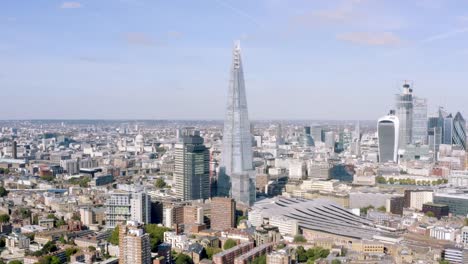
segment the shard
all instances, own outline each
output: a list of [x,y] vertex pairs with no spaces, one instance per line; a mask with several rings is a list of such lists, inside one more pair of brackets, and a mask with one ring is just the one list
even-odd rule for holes
[[252,140],[248,115],[246,95],[241,55],[240,42],[236,42],[233,52],[233,59],[230,74],[229,87],[226,114],[224,124],[222,155],[220,170],[218,180],[218,196],[230,196],[240,203],[247,205],[252,205],[255,200],[255,175],[253,167]]

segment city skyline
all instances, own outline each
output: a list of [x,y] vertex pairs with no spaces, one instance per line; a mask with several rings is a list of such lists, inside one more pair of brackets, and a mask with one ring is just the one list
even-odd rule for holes
[[[465,66],[462,62],[467,53],[463,45],[468,27],[466,16],[457,5],[464,5],[459,1],[417,1],[403,5],[401,1],[384,2],[347,0],[307,3],[299,0],[295,6],[287,6],[279,1],[238,2],[214,0],[200,3],[183,3],[188,7],[181,11],[175,3],[140,1],[51,1],[45,4],[32,2],[25,6],[10,1],[2,4],[0,24],[4,37],[0,45],[0,82],[5,100],[0,107],[0,119],[211,119],[222,120],[226,90],[228,54],[234,40],[241,38],[246,62],[246,81],[252,120],[285,119],[354,120],[359,119],[374,120],[394,106],[390,95],[397,93],[404,79],[412,79],[418,96],[428,99],[429,113],[433,113],[439,106],[445,106],[453,112],[467,112],[462,98],[455,96],[468,82],[464,77]],[[437,14],[444,14],[443,19],[427,27],[425,21]],[[210,103],[188,104],[193,99]]]

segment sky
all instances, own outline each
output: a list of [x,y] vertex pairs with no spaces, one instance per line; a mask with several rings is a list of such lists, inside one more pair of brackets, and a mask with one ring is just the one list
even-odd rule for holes
[[0,119],[224,119],[233,44],[238,39],[241,43],[250,119],[303,119],[372,120],[384,115],[394,107],[394,97],[405,80],[411,81],[416,96],[428,98],[430,112],[441,106],[452,112],[460,111],[468,116],[468,1],[461,0],[95,0],[61,1],[51,0],[1,0],[0,8]]

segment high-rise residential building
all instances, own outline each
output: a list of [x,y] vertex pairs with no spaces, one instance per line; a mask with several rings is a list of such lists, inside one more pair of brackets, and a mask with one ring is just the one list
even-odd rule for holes
[[106,206],[106,227],[110,229],[115,227],[120,224],[125,224],[131,217],[131,202],[130,204],[131,197],[131,193],[123,191],[114,191],[107,200],[105,204]]
[[210,156],[209,151],[204,144],[204,139],[200,136],[199,131],[195,130],[192,128],[185,128],[180,132],[179,141],[175,146],[175,168],[174,172],[176,195],[179,199],[186,200],[208,199],[210,196],[210,172],[209,168]]
[[151,247],[149,234],[145,233],[143,228],[143,224],[136,221],[128,221],[126,225],[120,225],[119,232],[119,264],[152,264],[151,255]]
[[151,221],[151,203],[150,196],[144,192],[139,192],[137,193],[132,193],[132,196],[130,200],[131,210],[131,220],[136,221],[143,223],[150,223]]
[[17,141],[14,140],[12,144],[12,157],[13,159],[17,159],[18,158],[17,151]]
[[390,162],[397,162],[398,160],[399,134],[401,130],[399,128],[399,120],[397,116],[395,116],[393,111],[391,111],[390,114],[379,119],[377,124],[378,130],[379,154],[379,160],[381,163]]
[[428,118],[427,99],[423,98],[415,97],[413,99],[413,114],[412,143],[427,144],[428,130]]
[[132,220],[145,223],[150,223],[151,209],[151,205],[149,197],[146,193],[136,192],[135,193],[124,191],[118,190],[111,193],[105,204],[106,208],[105,215],[106,213],[106,228],[111,229],[115,227],[120,224],[124,224],[128,221]]
[[247,103],[241,55],[240,43],[236,43],[233,52],[233,60],[231,68],[226,116],[224,123],[222,155],[220,170],[218,178],[218,196],[231,196],[238,202],[250,205],[254,203],[256,194],[255,185],[255,172],[253,166],[252,139],[250,131],[250,124],[248,115]]
[[398,142],[399,144],[399,148],[402,149],[406,148],[406,145],[412,142],[413,120],[413,90],[407,82],[403,86],[403,90],[401,94],[396,94],[396,115],[399,121],[399,138]]
[[453,124],[452,141],[453,145],[456,145],[461,147],[465,150],[467,150],[466,139],[467,139],[466,134],[466,122],[460,112],[457,112],[457,113],[453,119]]
[[223,230],[235,227],[235,221],[236,203],[233,198],[215,197],[211,201],[211,229],[216,230]]

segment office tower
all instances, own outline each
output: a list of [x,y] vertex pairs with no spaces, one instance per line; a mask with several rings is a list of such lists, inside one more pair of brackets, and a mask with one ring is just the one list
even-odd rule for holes
[[453,118],[452,114],[450,114],[444,117],[443,117],[442,144],[452,145],[453,133]]
[[311,136],[311,130],[309,126],[305,126],[301,137],[299,138],[299,142],[302,147],[310,147],[315,145],[314,142],[313,138]]
[[210,160],[209,151],[204,145],[204,139],[199,135],[199,131],[195,130],[192,128],[184,128],[179,136],[179,141],[175,146],[175,167],[174,174],[176,194],[177,197],[183,200],[187,200],[208,199],[210,196],[210,187],[209,164]]
[[151,207],[148,195],[144,193],[138,192],[134,193],[118,190],[112,193],[105,203],[106,207],[106,228],[111,229],[116,227],[117,225],[126,223],[126,221],[133,220],[145,223],[150,223],[150,216],[151,214],[150,209]]
[[352,136],[353,136],[352,141],[360,141],[361,137],[360,122],[361,121],[358,121],[355,126],[355,129]]
[[17,153],[17,142],[15,141],[13,141],[12,146],[12,157],[13,159],[17,159],[18,158]]
[[428,142],[430,149],[434,151],[435,154],[437,152],[442,141],[442,127],[439,126],[439,115],[435,115],[437,116],[432,116],[428,118]]
[[427,144],[428,128],[427,99],[422,98],[414,97],[413,102],[413,128],[412,143]]
[[394,111],[391,111],[390,114],[379,119],[377,124],[378,130],[379,152],[379,160],[381,163],[390,162],[397,162],[398,158],[398,154],[399,138],[399,132],[401,131],[399,128],[399,122],[398,117],[394,115]]
[[145,233],[143,226],[143,224],[136,221],[128,221],[126,225],[121,225],[119,229],[119,264],[151,264],[151,247],[149,234]]
[[276,139],[276,143],[277,145],[281,145],[284,144],[284,140],[283,135],[282,126],[280,123],[276,125],[276,135],[275,133]]
[[216,230],[223,230],[235,227],[235,221],[236,203],[233,198],[216,197],[211,199],[211,229]]
[[403,86],[403,92],[396,95],[396,115],[399,121],[399,138],[398,142],[399,144],[399,148],[402,149],[406,148],[406,145],[412,142],[413,113],[413,91],[409,84],[405,83]]
[[152,222],[151,221],[151,203],[150,196],[143,192],[138,192],[140,193],[133,193],[131,199],[130,198],[131,212],[131,220],[147,224]]
[[221,165],[218,180],[218,196],[231,196],[238,202],[248,205],[252,205],[255,200],[255,172],[253,168],[252,137],[251,139],[244,79],[241,55],[240,44],[238,43],[234,46],[233,59],[230,77],[227,107],[224,125],[222,153]]
[[333,131],[329,131],[325,133],[325,143],[326,147],[330,148],[334,148],[335,146],[335,133]]
[[62,167],[64,171],[65,171],[70,175],[74,175],[79,173],[79,161],[76,159],[67,159],[65,160],[60,160],[60,167]]
[[314,143],[321,142],[323,142],[322,137],[322,135],[323,127],[319,125],[315,125],[311,127],[311,135],[314,141]]
[[452,142],[455,145],[462,147],[465,151],[467,150],[466,141],[466,123],[463,117],[460,112],[457,112],[457,113],[453,119],[453,123]]

